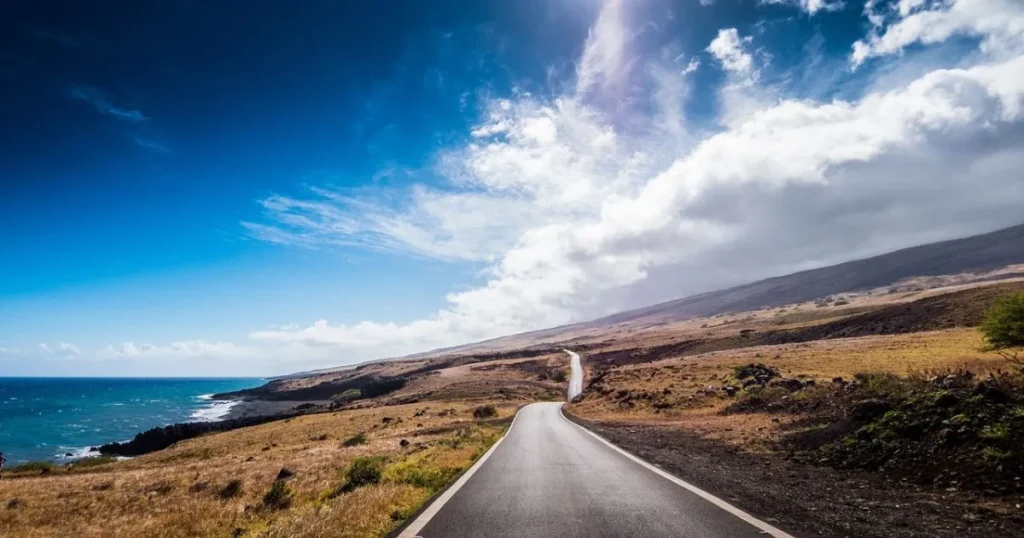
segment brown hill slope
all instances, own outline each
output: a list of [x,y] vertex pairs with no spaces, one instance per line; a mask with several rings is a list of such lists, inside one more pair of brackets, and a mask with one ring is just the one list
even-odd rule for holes
[[840,293],[886,286],[908,277],[938,275],[987,270],[1024,262],[1024,224],[986,234],[908,248],[874,257],[767,279],[722,290],[705,293],[617,314],[591,322],[599,325],[620,323],[647,317],[657,317],[664,321],[679,320],[728,312],[742,311],[800,302]]

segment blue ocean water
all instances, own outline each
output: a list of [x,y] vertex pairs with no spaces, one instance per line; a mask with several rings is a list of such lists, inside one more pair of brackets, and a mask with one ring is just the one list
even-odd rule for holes
[[88,447],[132,438],[136,433],[155,427],[174,423],[201,420],[217,420],[230,409],[231,402],[215,402],[208,399],[210,394],[259,386],[265,380],[248,378],[219,379],[203,378],[192,379],[148,378],[0,378],[0,450],[11,464],[34,460],[60,461],[86,455]]

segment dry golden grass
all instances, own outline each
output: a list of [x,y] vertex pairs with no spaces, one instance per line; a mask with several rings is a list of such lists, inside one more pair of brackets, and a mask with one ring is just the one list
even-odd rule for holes
[[[502,426],[472,420],[473,402],[429,403],[355,410],[301,417],[184,441],[168,449],[131,460],[96,467],[86,471],[37,476],[7,477],[0,483],[0,536],[37,537],[89,537],[282,536],[379,536],[389,531],[444,483],[467,466],[501,435]],[[332,499],[326,497],[344,481],[344,471],[354,458],[369,455],[386,457],[385,477],[380,484],[365,486]],[[289,509],[275,510],[263,505],[262,498],[272,486],[278,472],[285,467],[295,473],[286,483],[294,490],[294,501]],[[220,492],[232,480],[242,481],[239,495],[223,499]],[[345,448],[342,441],[361,432],[366,434],[367,444]],[[499,418],[513,415],[516,403],[498,406]],[[435,484],[411,479],[423,476],[435,476]]]
[[849,378],[859,372],[889,372],[902,374],[964,368],[981,375],[1007,366],[997,353],[983,351],[984,343],[980,334],[974,329],[953,329],[943,331],[816,341],[804,343],[745,348],[618,367],[609,371],[604,380],[606,386],[639,394],[657,394],[659,400],[671,400],[674,404],[670,409],[656,410],[652,400],[638,398],[623,406],[612,397],[588,396],[582,402],[570,405],[571,412],[590,419],[666,423],[686,428],[706,436],[740,444],[769,439],[777,432],[777,427],[795,417],[764,414],[746,415],[723,415],[719,412],[733,400],[719,394],[709,395],[703,390],[709,387],[719,387],[729,379],[734,367],[751,363],[764,363],[778,368],[788,377],[804,377],[828,383],[834,376]]

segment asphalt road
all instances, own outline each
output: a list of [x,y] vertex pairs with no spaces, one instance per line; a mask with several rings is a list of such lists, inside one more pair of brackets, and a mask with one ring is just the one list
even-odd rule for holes
[[528,405],[521,410],[507,435],[467,476],[429,507],[399,536],[428,538],[457,537],[477,538],[496,537],[550,538],[555,537],[748,537],[771,535],[782,537],[789,536],[741,512],[706,494],[641,464],[565,418],[561,413],[561,403],[547,402]]
[[570,357],[570,376],[566,399],[570,401],[582,392],[583,384],[583,372],[580,357],[577,353],[569,350],[564,350]]

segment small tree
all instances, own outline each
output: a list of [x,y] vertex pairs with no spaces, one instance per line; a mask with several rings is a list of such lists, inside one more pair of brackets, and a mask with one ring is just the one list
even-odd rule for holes
[[1002,297],[987,311],[980,328],[988,343],[993,349],[1001,351],[1003,355],[1015,362],[1022,360],[1017,358],[1017,353],[1007,350],[1011,348],[1024,346],[1024,292]]

